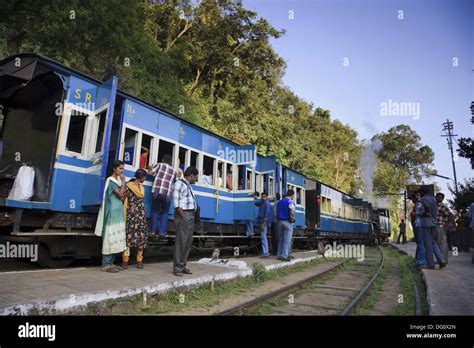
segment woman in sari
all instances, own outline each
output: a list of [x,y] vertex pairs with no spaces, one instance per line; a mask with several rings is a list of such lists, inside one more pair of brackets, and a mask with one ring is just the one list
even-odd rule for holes
[[148,231],[144,203],[144,194],[145,192],[143,184],[148,173],[142,169],[138,169],[135,174],[135,177],[126,184],[126,197],[124,202],[124,206],[126,227],[126,237],[127,249],[122,254],[122,267],[126,269],[128,265],[130,253],[130,248],[137,248],[137,253],[136,258],[137,264],[137,268],[142,269],[143,267],[143,251],[146,245]]
[[123,252],[126,248],[124,211],[122,202],[125,197],[125,180],[123,175],[124,165],[122,161],[116,161],[113,165],[113,172],[111,176],[106,179],[103,197],[95,230],[95,234],[102,237],[103,241],[102,250],[102,271],[113,273],[118,273],[121,267],[114,265],[115,254]]

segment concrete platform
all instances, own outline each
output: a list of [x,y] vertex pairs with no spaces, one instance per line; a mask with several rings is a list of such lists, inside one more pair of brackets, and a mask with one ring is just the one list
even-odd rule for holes
[[[448,264],[444,269],[427,270],[427,269],[422,270],[427,288],[427,292],[431,315],[474,315],[474,265],[471,261],[472,253],[462,252],[455,256],[449,251]],[[410,256],[415,257],[416,245],[413,241],[403,245],[394,243],[393,246],[401,250]]]
[[261,262],[267,270],[290,266],[297,263],[306,262],[323,257],[315,251],[293,253],[294,258],[291,262],[280,262],[273,257],[266,259],[261,259],[257,257],[233,259],[229,262],[206,259],[188,263],[188,267],[192,270],[194,274],[177,277],[172,274],[172,262],[145,264],[145,269],[139,270],[132,264],[129,269],[114,274],[102,272],[100,267],[70,268],[51,270],[16,271],[0,273],[0,315],[55,314],[60,314],[72,309],[81,307],[91,303],[144,293],[153,294],[168,291],[178,288],[198,286],[207,283],[234,279],[239,277],[252,275],[252,263]]

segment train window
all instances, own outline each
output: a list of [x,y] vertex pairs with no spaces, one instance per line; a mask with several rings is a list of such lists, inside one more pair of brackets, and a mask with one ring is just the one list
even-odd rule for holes
[[275,195],[274,188],[274,181],[273,177],[270,177],[269,175],[268,180],[268,193],[269,197],[273,197]]
[[[190,160],[190,166],[192,166],[196,168],[199,168],[199,154],[197,152],[191,151]],[[201,174],[200,172],[199,174]]]
[[159,140],[158,157],[158,163],[161,163],[163,160],[163,156],[167,155],[171,156],[172,160],[172,164],[173,166],[174,156],[174,151],[175,145],[167,141],[161,139]]
[[252,190],[253,186],[253,179],[252,170],[247,168],[246,171],[246,182],[245,189],[248,190]]
[[224,181],[225,173],[225,166],[223,162],[219,161],[218,160],[217,169],[217,185],[215,185],[219,188],[225,188],[225,179]]
[[268,186],[268,179],[269,175],[267,174],[263,174],[263,191],[266,191],[268,196],[269,187]]
[[142,141],[140,151],[140,160],[139,167],[142,168],[147,168],[149,164],[151,144],[152,140],[152,137],[148,135],[144,134],[142,134]]
[[330,199],[326,197],[322,197],[322,204],[321,208],[323,212],[330,213],[332,212],[331,209],[332,208],[331,199]]
[[105,126],[107,111],[107,109],[96,115],[98,119],[98,128],[97,139],[94,153],[98,153],[102,151]]
[[302,189],[298,187],[296,187],[296,204],[301,205],[303,204],[302,199]]
[[74,110],[70,116],[70,120],[67,138],[66,143],[66,150],[77,153],[83,153],[83,147],[86,125],[88,115]]
[[188,166],[187,164],[190,150],[186,149],[187,148],[180,147],[179,150],[177,167],[178,171],[180,171],[184,173],[185,168]]
[[233,175],[232,166],[231,164],[226,164],[226,188],[231,191],[233,190],[234,184],[234,179]]
[[346,203],[345,210],[345,215],[346,215],[345,217],[349,219],[353,219],[354,214],[353,213],[353,207],[351,205],[347,204]]
[[202,178],[201,183],[204,184],[210,185],[214,185],[214,179],[213,181],[214,175],[213,176],[214,170],[214,165],[215,159],[211,157],[207,156],[203,156],[203,172],[201,178]]
[[123,159],[124,163],[130,165],[134,166],[134,160],[136,144],[137,140],[138,132],[134,130],[126,128],[125,132],[124,143],[124,150]]
[[245,165],[239,165],[238,168],[238,190],[244,190],[244,179]]
[[264,191],[263,180],[263,175],[261,174],[256,174],[255,178],[256,180],[256,192],[262,193]]

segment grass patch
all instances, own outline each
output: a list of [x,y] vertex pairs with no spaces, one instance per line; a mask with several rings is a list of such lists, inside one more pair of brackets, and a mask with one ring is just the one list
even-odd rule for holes
[[106,306],[110,309],[116,306],[118,302],[117,299],[108,299],[106,302]]
[[392,265],[398,264],[400,277],[399,283],[400,289],[400,293],[403,297],[403,301],[395,305],[386,315],[395,315],[399,316],[416,314],[415,298],[413,286],[413,281],[417,285],[420,296],[420,303],[423,316],[428,314],[428,307],[426,299],[426,289],[420,272],[417,268],[414,261],[410,256],[400,253],[399,251],[389,247],[380,248],[384,254],[385,260],[383,268],[379,276],[366,296],[359,304],[354,311],[353,315],[368,315],[374,309],[381,294],[388,273]]
[[415,283],[418,289],[420,297],[420,302],[422,315],[428,315],[428,306],[426,296],[426,290],[421,273],[416,266],[413,259],[409,256],[395,251],[399,256],[398,260],[400,268],[400,283],[401,293],[403,296],[403,302],[392,309],[389,314],[392,315],[416,315],[415,295],[414,292],[413,283]]

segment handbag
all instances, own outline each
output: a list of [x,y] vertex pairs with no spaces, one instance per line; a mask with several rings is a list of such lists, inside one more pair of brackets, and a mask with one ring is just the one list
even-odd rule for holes
[[200,208],[197,204],[197,203],[196,201],[195,217],[195,224],[199,223],[200,221]]
[[192,189],[189,184],[185,181],[181,179],[182,182],[187,186],[191,193],[191,196],[192,194],[196,206],[195,211],[195,224],[199,223],[200,221],[200,208],[197,203],[197,201],[195,197],[194,193]]
[[296,211],[290,208],[289,209],[289,221],[290,223],[294,223],[296,222],[296,218],[295,217]]

